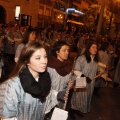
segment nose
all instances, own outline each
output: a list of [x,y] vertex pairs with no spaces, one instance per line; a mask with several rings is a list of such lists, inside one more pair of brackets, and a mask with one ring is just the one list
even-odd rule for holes
[[69,53],[69,51],[66,51],[67,56]]

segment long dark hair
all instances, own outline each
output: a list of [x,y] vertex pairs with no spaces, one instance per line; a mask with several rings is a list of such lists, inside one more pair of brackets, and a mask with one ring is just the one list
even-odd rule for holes
[[[91,62],[91,59],[90,54],[91,56],[89,49],[90,51],[90,47],[94,44],[98,46],[97,43],[92,41],[93,42],[88,42],[86,46],[86,48],[84,54],[88,63]],[[96,54],[95,53],[94,61],[97,62],[98,62],[98,50]]]
[[19,75],[20,72],[25,68],[26,68],[27,64],[29,61],[33,53],[37,51],[39,49],[44,48],[45,49],[40,43],[33,41],[34,42],[27,43],[24,47],[20,55],[18,62],[17,62],[15,67],[13,71],[10,75],[9,77],[12,78],[10,77],[14,77],[18,75]]
[[26,31],[24,35],[23,42],[21,43],[26,44],[27,44],[29,39],[29,35],[33,32],[35,32],[36,35],[36,29],[32,27],[29,27]]

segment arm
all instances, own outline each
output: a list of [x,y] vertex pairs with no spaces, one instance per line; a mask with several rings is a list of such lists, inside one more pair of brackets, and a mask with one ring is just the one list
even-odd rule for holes
[[22,39],[20,38],[14,38],[14,41],[17,42],[22,41]]
[[78,57],[75,64],[75,68],[74,73],[76,76],[76,77],[80,77],[83,73],[82,72],[83,58],[83,56],[79,57]]
[[14,42],[14,40],[9,37],[8,36],[8,40],[11,42]]
[[16,120],[14,119],[18,114],[17,105],[17,101],[16,97],[17,95],[15,93],[14,86],[12,86],[6,82],[4,84],[0,85],[0,118],[3,120],[10,120],[8,119]]
[[25,45],[19,44],[16,50],[15,55],[15,62],[17,62],[21,53],[22,50],[24,46]]
[[84,68],[84,63],[85,61],[84,56],[79,57],[76,61],[75,69],[74,74],[75,74],[77,78],[84,77],[86,77],[86,82],[89,83],[92,81],[89,77],[85,76],[83,72],[82,73],[82,68]]
[[45,114],[49,112],[50,112],[51,109],[55,107],[58,103],[57,96],[58,92],[52,89],[51,89],[49,94],[46,99],[44,110]]
[[98,64],[101,68],[102,67],[106,68],[106,65],[104,63],[100,62],[98,62]]

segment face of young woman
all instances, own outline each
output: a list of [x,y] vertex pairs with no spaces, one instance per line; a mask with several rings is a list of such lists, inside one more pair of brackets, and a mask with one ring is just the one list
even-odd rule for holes
[[36,39],[36,35],[35,32],[31,32],[29,35],[29,42],[34,41]]
[[46,70],[47,62],[47,57],[46,52],[44,48],[40,48],[42,49],[39,49],[35,52],[33,54],[30,59],[29,63],[27,64],[29,69],[31,73],[34,77],[38,77],[40,71],[40,73],[41,73],[45,71]]
[[90,47],[89,51],[91,55],[95,55],[97,52],[97,46],[98,45],[94,44]]
[[61,61],[67,60],[68,59],[69,51],[70,50],[69,46],[65,45],[61,47],[60,51],[57,51],[57,59],[59,59]]

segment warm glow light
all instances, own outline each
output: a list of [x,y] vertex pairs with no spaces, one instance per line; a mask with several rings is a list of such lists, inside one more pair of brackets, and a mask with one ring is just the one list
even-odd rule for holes
[[58,15],[58,17],[56,18],[61,19],[64,17],[61,15],[62,14]]
[[67,22],[74,23],[74,24],[85,25],[83,23],[74,21],[72,20],[67,20]]

